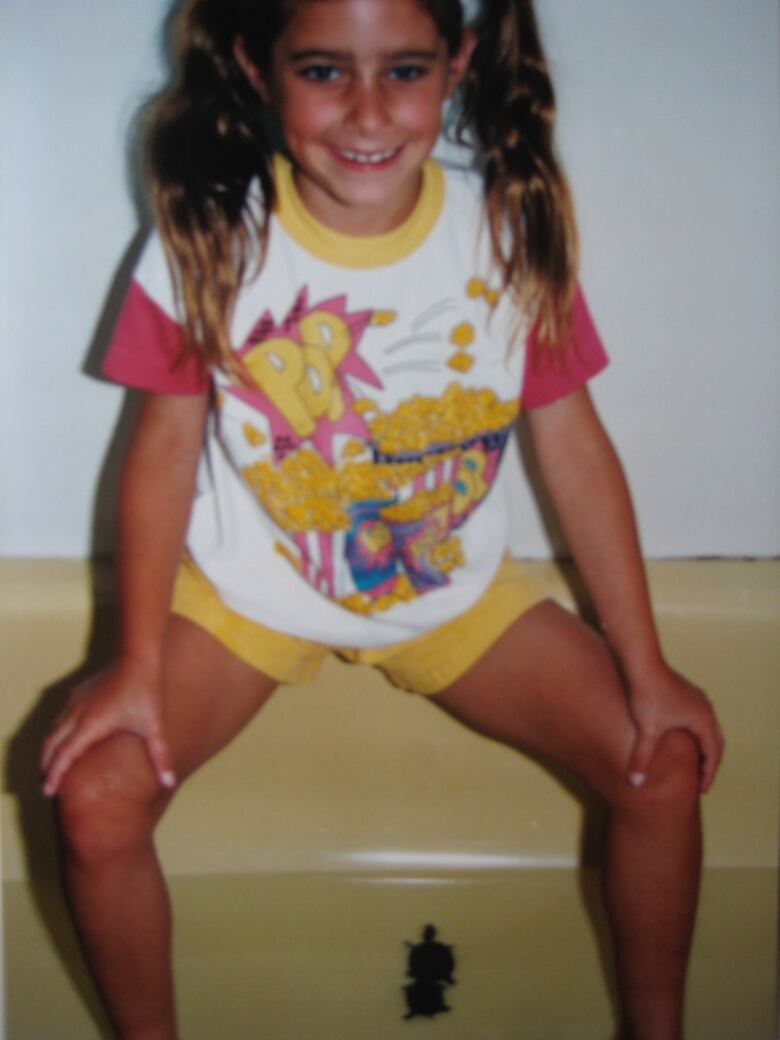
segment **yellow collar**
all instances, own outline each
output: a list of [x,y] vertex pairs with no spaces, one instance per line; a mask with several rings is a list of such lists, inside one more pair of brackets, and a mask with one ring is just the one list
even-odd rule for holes
[[289,160],[278,154],[274,158],[274,169],[276,192],[276,215],[282,225],[295,241],[315,257],[333,265],[351,268],[369,268],[386,266],[400,261],[415,251],[428,235],[437,222],[443,205],[445,186],[442,170],[436,161],[428,160],[423,167],[423,180],[420,195],[413,211],[400,226],[382,235],[361,237],[348,235],[331,230],[314,218],[305,207],[296,189]]

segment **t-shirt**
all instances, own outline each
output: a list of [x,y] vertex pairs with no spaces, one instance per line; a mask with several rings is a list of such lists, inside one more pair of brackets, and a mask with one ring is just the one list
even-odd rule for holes
[[190,555],[229,609],[272,628],[337,647],[382,647],[422,634],[469,608],[486,589],[507,547],[508,529],[504,451],[521,407],[540,407],[574,390],[608,363],[579,288],[575,298],[571,336],[561,356],[531,363],[533,331],[502,284],[492,256],[479,175],[427,162],[416,208],[401,226],[381,236],[351,237],[320,225],[303,206],[286,160],[276,161],[277,204],[271,220],[268,255],[259,275],[241,288],[232,323],[230,341],[256,385],[248,386],[193,359],[180,361],[182,334],[168,268],[158,238],[153,235],[140,260],[104,364],[104,374],[127,385],[165,393],[213,393],[214,406],[209,419],[187,540]]

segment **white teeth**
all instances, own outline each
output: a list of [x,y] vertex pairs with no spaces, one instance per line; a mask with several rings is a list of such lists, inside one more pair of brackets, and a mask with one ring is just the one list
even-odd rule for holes
[[394,148],[383,152],[368,153],[356,152],[346,149],[339,149],[341,155],[348,160],[364,164],[377,164],[391,158],[398,150]]

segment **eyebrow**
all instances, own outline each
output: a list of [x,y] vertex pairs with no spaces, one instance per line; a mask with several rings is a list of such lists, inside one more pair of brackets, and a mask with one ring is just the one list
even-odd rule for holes
[[[298,62],[316,59],[321,59],[337,61],[344,61],[352,58],[352,52],[348,51],[314,48],[293,51],[289,56],[290,61]],[[437,57],[437,52],[430,50],[404,49],[402,50],[382,53],[382,58],[386,60],[401,61],[413,60],[420,61],[434,61]]]

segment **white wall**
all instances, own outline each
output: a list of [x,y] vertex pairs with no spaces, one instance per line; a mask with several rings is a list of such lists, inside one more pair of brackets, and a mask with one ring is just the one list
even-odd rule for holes
[[[780,531],[780,322],[778,60],[779,15],[776,0],[538,0],[561,107],[561,148],[576,190],[584,244],[583,281],[614,364],[596,383],[594,394],[628,467],[649,555],[774,554]],[[108,546],[113,457],[103,464],[123,394],[84,373],[85,361],[98,357],[116,307],[137,219],[126,174],[126,139],[134,110],[161,77],[160,23],[168,3],[158,0],[106,4],[104,0],[0,0],[2,27],[0,73],[0,344],[3,374],[0,425],[0,553],[7,555],[80,555]],[[516,550],[545,556],[550,548],[527,494],[518,492]]]

